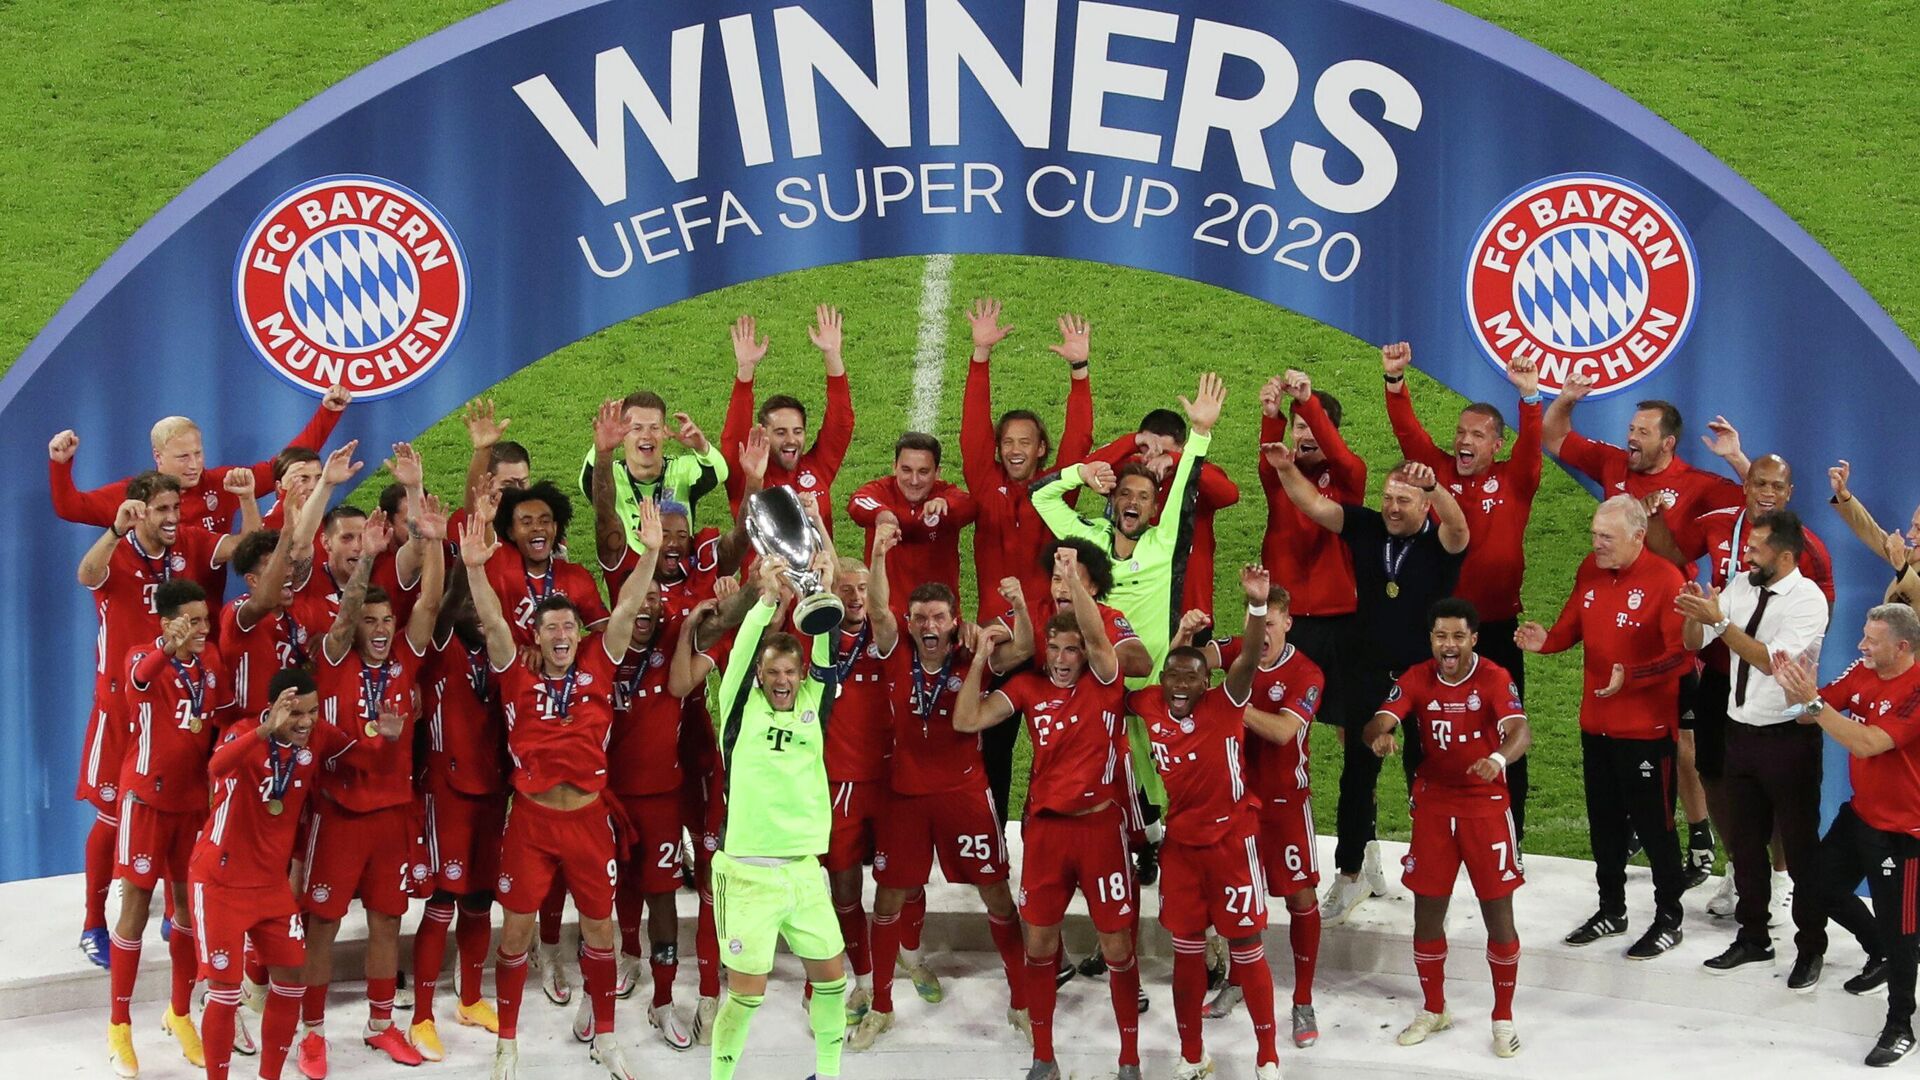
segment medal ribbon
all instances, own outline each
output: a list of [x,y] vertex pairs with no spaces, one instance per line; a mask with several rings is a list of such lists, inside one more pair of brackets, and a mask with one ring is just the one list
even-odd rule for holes
[[380,706],[389,677],[389,666],[385,663],[380,663],[377,678],[372,670],[363,664],[360,674],[363,702],[366,712],[365,718],[367,723],[378,723]]
[[179,676],[187,691],[191,704],[194,719],[204,719],[204,685],[202,681],[202,668],[198,657],[193,660],[191,669],[176,658],[169,661]]
[[269,740],[269,763],[271,775],[268,803],[281,800],[292,779],[294,764],[290,756],[282,769],[281,744],[277,737]]
[[954,650],[950,650],[939,671],[935,676],[930,687],[917,655],[912,659],[914,709],[923,721],[923,734],[936,709],[939,697],[953,666]]
[[[845,683],[850,677],[852,669],[869,642],[871,624],[869,619],[864,621],[856,633],[850,649],[844,657],[835,664],[838,681]],[[917,676],[918,667],[916,662],[915,671]]]
[[560,688],[557,693],[554,688],[554,680],[549,680],[543,673],[540,677],[549,700],[554,703],[553,710],[559,719],[564,723],[570,722],[568,718],[571,705],[571,700],[578,673],[577,665],[569,668],[564,677],[559,680]]

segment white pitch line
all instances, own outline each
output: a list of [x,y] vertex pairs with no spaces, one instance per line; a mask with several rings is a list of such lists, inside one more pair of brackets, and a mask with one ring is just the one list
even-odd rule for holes
[[953,259],[952,254],[935,254],[927,257],[924,268],[914,368],[914,396],[909,421],[910,430],[929,432],[933,430],[942,395],[950,284]]

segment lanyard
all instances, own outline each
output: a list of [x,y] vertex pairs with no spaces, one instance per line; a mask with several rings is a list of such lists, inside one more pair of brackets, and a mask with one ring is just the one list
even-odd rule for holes
[[294,762],[290,756],[285,760],[284,767],[281,749],[282,745],[277,737],[269,740],[269,764],[271,776],[269,790],[269,812],[278,815],[283,804],[283,796],[291,781],[294,769]]
[[630,701],[638,694],[649,670],[656,650],[658,635],[656,630],[655,639],[647,645],[635,663],[633,673],[622,689],[625,697]]
[[[852,669],[866,648],[870,634],[870,619],[863,621],[847,654],[835,664],[837,679],[844,684],[850,677]],[[916,659],[915,671],[917,677],[918,667]]]
[[535,589],[536,576],[527,571],[523,561],[523,573],[529,598],[536,603],[553,592],[556,566],[554,558],[550,556],[544,573],[540,578],[540,587]]
[[360,675],[366,722],[369,726],[374,725],[379,718],[380,707],[389,678],[389,667],[387,663],[380,663],[377,676],[363,663]]
[[279,617],[291,655],[294,667],[306,667],[308,660],[302,640],[304,635],[301,627],[284,607],[279,613]]
[[163,584],[171,579],[169,550],[163,547],[157,559],[149,556],[134,532],[130,530],[128,534],[128,540],[132,548],[148,569],[149,576]]
[[204,714],[204,689],[200,659],[194,658],[191,669],[176,658],[169,660],[185,687],[191,703],[192,710],[193,730],[197,732],[199,723]]
[[490,683],[489,660],[485,649],[466,651],[466,656],[470,686],[476,696],[484,699],[488,693]]
[[1744,507],[1736,517],[1729,545],[1728,557],[1722,565],[1722,578],[1720,585],[1723,589],[1730,583],[1740,563],[1743,547],[1741,540],[1741,535],[1745,520],[1746,512]]
[[554,686],[555,680],[548,679],[543,673],[539,676],[554,712],[563,724],[570,724],[571,720],[569,716],[572,696],[578,673],[577,665],[569,668],[565,675],[559,680],[560,688],[556,693]]
[[955,650],[950,649],[940,669],[929,686],[917,654],[913,659],[912,667],[914,710],[922,718],[924,736],[927,730],[930,719],[936,709],[939,698],[952,669]]

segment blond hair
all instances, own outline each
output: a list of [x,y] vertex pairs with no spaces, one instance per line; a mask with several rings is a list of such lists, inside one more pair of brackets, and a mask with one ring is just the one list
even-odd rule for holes
[[167,442],[181,435],[189,433],[198,434],[200,430],[195,422],[186,417],[177,415],[162,418],[153,425],[150,434],[152,448],[157,451],[163,448]]

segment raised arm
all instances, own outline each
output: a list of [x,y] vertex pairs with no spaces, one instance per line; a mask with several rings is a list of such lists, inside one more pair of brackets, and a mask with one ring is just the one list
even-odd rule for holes
[[358,562],[347,583],[343,586],[339,611],[323,642],[327,661],[337,663],[344,659],[352,647],[372,569],[376,561],[372,553],[385,549],[391,538],[391,528],[385,512],[377,510],[367,518],[362,534],[365,554]]
[[1224,684],[1230,700],[1244,706],[1250,699],[1253,679],[1258,667],[1260,654],[1264,650],[1266,603],[1271,586],[1269,571],[1256,564],[1243,567],[1240,577],[1246,604],[1241,651],[1227,671]]
[[1118,655],[1107,633],[1096,602],[1082,581],[1078,569],[1077,555],[1073,548],[1062,546],[1055,550],[1055,573],[1068,583],[1075,619],[1079,626],[1090,672],[1103,683],[1110,684],[1120,677]]
[[80,441],[76,433],[69,429],[58,433],[49,442],[49,481],[51,498],[55,514],[65,521],[106,527],[114,522],[120,504],[125,501],[126,481],[122,480],[88,492],[81,492],[75,487],[72,476],[72,462]]
[[628,651],[636,619],[653,581],[660,550],[664,540],[662,522],[658,504],[650,500],[639,503],[638,537],[643,547],[637,567],[623,584],[601,638],[602,644],[609,659],[618,664]]
[[667,689],[671,696],[684,699],[697,690],[712,667],[712,661],[695,651],[695,637],[701,625],[717,616],[717,600],[708,599],[700,601],[688,614],[681,633],[677,636],[668,674]]
[[1420,422],[1412,404],[1405,374],[1411,363],[1412,351],[1409,343],[1400,342],[1383,346],[1381,351],[1386,408],[1392,432],[1404,457],[1437,469],[1449,456],[1436,445],[1430,434]]
[[760,596],[745,615],[723,668],[719,697],[721,712],[713,719],[720,724],[739,707],[741,696],[750,689],[753,672],[763,635],[772,623],[784,585],[785,561],[773,557],[761,559],[755,566],[761,585]]
[[999,582],[999,594],[1008,603],[1014,621],[1010,637],[996,645],[992,651],[990,666],[995,673],[1011,672],[1034,656],[1036,649],[1034,628],[1023,588],[1016,577],[1008,576]]
[[990,365],[993,348],[1013,331],[1013,326],[1000,324],[1000,303],[992,299],[976,299],[966,314],[970,329],[972,347],[964,391],[960,438],[963,477],[970,488],[988,490],[984,485],[997,484],[1000,480],[992,400]]
[[[416,522],[426,506],[426,496],[424,488],[424,468],[419,453],[409,442],[397,442],[392,445],[392,456],[383,464],[405,491],[404,512]],[[395,557],[396,579],[406,588],[421,581],[423,564],[429,556],[438,556],[444,564],[444,555],[436,545],[421,542],[417,526],[410,530],[409,542],[401,546]],[[444,517],[441,536],[444,540]]]
[[819,455],[828,472],[837,472],[851,443],[855,420],[851,395],[842,354],[843,334],[841,313],[828,304],[816,308],[816,321],[809,331],[810,340],[821,351],[825,375],[825,414],[815,436],[811,450]]
[[1315,524],[1333,533],[1340,533],[1344,526],[1344,510],[1340,504],[1320,493],[1312,482],[1297,468],[1293,447],[1281,442],[1264,443],[1261,448],[1263,460],[1273,470],[1281,488],[1292,503]]
[[112,522],[84,554],[77,571],[78,583],[91,590],[99,588],[107,580],[114,548],[147,515],[147,505],[144,501],[128,499],[121,503]]
[[1114,482],[1113,470],[1100,462],[1083,462],[1063,468],[1056,476],[1040,484],[1033,492],[1031,498],[1035,510],[1056,537],[1086,539],[1104,545],[1109,542],[1112,525],[1103,519],[1096,521],[1082,516],[1066,502],[1067,496],[1085,485],[1104,497],[1112,489]]
[[888,578],[887,556],[899,542],[899,528],[891,523],[884,523],[876,527],[871,545],[867,608],[873,641],[883,655],[890,654],[899,642],[899,620],[890,608],[891,590]]
[[[735,514],[728,532],[721,537],[716,550],[716,572],[724,576],[734,574],[744,563],[752,544],[746,530],[745,499],[763,489],[770,452],[769,436],[759,424],[748,427],[744,442],[739,445],[737,457],[740,468],[735,475],[741,478],[741,511]],[[817,506],[807,509],[817,514]]]
[[[975,651],[965,679],[956,699],[953,717],[954,731],[962,733],[974,733],[985,730],[1005,721],[1014,714],[1014,706],[1005,693],[997,690],[982,698],[984,677],[990,662],[990,649],[983,648]],[[988,627],[987,631],[1005,632],[1003,627]]]
[[1444,550],[1451,554],[1459,554],[1467,549],[1470,539],[1469,527],[1464,514],[1452,492],[1445,485],[1439,484],[1433,468],[1417,461],[1408,466],[1407,478],[1428,495],[1438,521],[1438,537]]
[[625,524],[616,505],[613,450],[620,446],[628,427],[619,400],[606,400],[598,409],[593,422],[594,456],[590,496],[594,512],[594,531],[597,557],[603,570],[618,567],[628,549]]
[[434,631],[445,597],[446,560],[443,550],[447,535],[447,514],[438,497],[423,496],[414,519],[413,538],[401,549],[416,548],[416,560],[419,567],[419,592],[409,615],[407,631],[409,643],[418,655],[426,655],[432,644]]
[[475,610],[483,631],[490,664],[495,670],[504,671],[512,664],[517,655],[512,628],[503,611],[499,598],[487,576],[487,563],[499,546],[498,540],[489,540],[487,526],[470,515],[460,523],[459,536],[460,552]]
[[1852,493],[1849,486],[1851,467],[1849,462],[1843,459],[1827,471],[1833,494],[1832,503],[1856,536],[1878,556],[1899,572],[1907,568],[1909,550],[1903,537],[1897,532],[1890,532],[1882,528],[1864,505]]
[[1752,463],[1743,451],[1739,433],[1733,424],[1722,415],[1717,415],[1707,423],[1708,434],[1702,435],[1700,439],[1710,452],[1724,461],[1743,484]]
[[1070,378],[1065,417],[1058,450],[1054,457],[1056,468],[1081,461],[1092,447],[1093,405],[1090,387],[1090,326],[1082,315],[1061,315],[1057,324],[1063,337],[1060,343],[1048,348],[1069,362]]
[[[492,449],[501,440],[511,421],[507,418],[497,417],[494,403],[491,399],[479,398],[468,403],[462,415],[463,423],[468,432],[472,448],[464,489],[465,493],[464,509],[469,517],[473,516],[475,493],[491,489]],[[484,522],[491,538],[491,520]]]
[[1519,394],[1517,432],[1510,456],[1512,470],[1523,494],[1530,496],[1538,490],[1542,476],[1542,418],[1544,410],[1538,384],[1539,378],[1536,363],[1530,359],[1516,359],[1507,368],[1508,379]]

